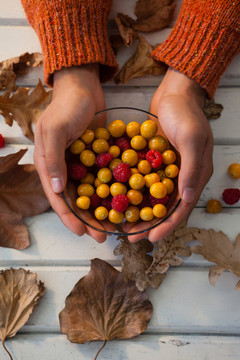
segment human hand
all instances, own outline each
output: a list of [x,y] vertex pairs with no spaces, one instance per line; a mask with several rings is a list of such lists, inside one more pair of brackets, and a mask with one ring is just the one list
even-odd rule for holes
[[[59,71],[54,74],[53,98],[51,103],[43,113],[39,119],[35,131],[35,140],[34,161],[47,197],[52,207],[65,225],[73,232],[80,236],[86,232],[100,243],[106,239],[105,235],[86,226],[72,214],[62,198],[61,193],[66,186],[67,174],[65,159],[65,151],[75,140],[81,136],[84,131],[92,121],[95,112],[105,108],[105,103],[103,91],[99,80],[98,67],[97,63],[78,67],[67,68]],[[104,124],[91,124],[92,128],[105,125]]]
[[[204,99],[205,97],[204,92],[197,83],[181,73],[170,68],[153,96],[150,108],[150,112],[158,115],[159,125],[170,142],[180,154],[181,158],[181,166],[179,174],[178,183],[179,193],[182,200],[180,204],[173,214],[164,222],[149,232],[148,236],[150,241],[154,242],[168,235],[177,227],[179,223],[189,215],[200,196],[202,191],[212,174],[213,170],[212,158],[213,148],[213,138],[211,129],[207,120],[203,112]],[[130,241],[138,241],[142,236],[129,236]]]

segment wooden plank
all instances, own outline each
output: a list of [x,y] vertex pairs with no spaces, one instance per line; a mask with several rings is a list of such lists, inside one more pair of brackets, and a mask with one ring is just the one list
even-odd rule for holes
[[[149,358],[156,360],[162,359],[169,360],[177,359],[178,360],[194,360],[222,359],[235,360],[239,358],[240,340],[239,336],[201,336],[179,335],[141,335],[132,339],[120,340],[113,340],[108,342],[100,354],[100,358],[107,360],[111,359],[118,360],[132,360],[137,358],[139,360],[145,360]],[[27,360],[32,360],[34,353],[34,360],[51,359],[65,360],[67,358],[73,360],[80,360],[93,359],[104,342],[96,341],[84,344],[69,343],[65,335],[47,334],[19,334],[13,338],[6,341],[6,345],[15,358]],[[2,360],[8,359],[1,347],[0,354]]]

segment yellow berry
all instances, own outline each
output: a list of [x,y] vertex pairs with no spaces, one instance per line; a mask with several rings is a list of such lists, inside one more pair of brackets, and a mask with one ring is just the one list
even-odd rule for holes
[[112,196],[117,196],[115,195],[124,194],[124,196],[127,192],[127,188],[124,184],[117,182],[113,183],[110,187],[110,192]]
[[240,178],[240,164],[238,163],[235,163],[231,164],[228,168],[228,173],[232,178],[236,179]]
[[108,150],[108,153],[112,155],[114,157],[112,158],[117,158],[120,154],[120,148],[118,146],[114,145],[112,146],[110,146]]
[[141,135],[137,135],[132,138],[130,144],[131,142],[131,147],[136,150],[141,150],[145,148],[147,144],[147,143],[146,139],[142,136]]
[[132,138],[135,136],[140,134],[140,129],[141,125],[137,122],[135,121],[131,121],[131,122],[127,124],[126,128],[126,132],[129,137]]
[[94,182],[94,184],[95,188],[96,188],[103,183],[97,178],[96,178]]
[[131,149],[129,149],[124,151],[121,158],[124,163],[126,163],[131,167],[132,167],[137,164],[138,160],[138,155],[136,151]]
[[138,190],[144,187],[145,183],[145,181],[144,177],[140,174],[135,174],[131,176],[129,180],[129,185],[130,185],[132,189]]
[[98,139],[106,139],[104,140],[108,141],[110,136],[109,131],[105,128],[97,128],[95,131],[95,138]]
[[166,178],[162,180],[162,183],[166,186],[167,190],[167,195],[171,194],[173,192],[174,188],[174,182],[170,179]]
[[166,139],[162,136],[160,135],[158,135],[150,139],[148,145],[150,150],[156,150],[160,152],[160,153],[164,152],[167,148],[168,144]]
[[138,208],[135,206],[129,206],[125,212],[125,217],[127,221],[132,223],[138,221],[140,216],[140,212]]
[[163,161],[163,163],[166,165],[173,164],[176,160],[176,155],[174,151],[170,150],[167,150],[162,153]]
[[81,209],[85,210],[89,209],[90,205],[90,198],[86,196],[82,196],[78,197],[76,201],[76,205]]
[[108,211],[105,207],[101,206],[97,208],[96,208],[94,213],[96,218],[98,219],[96,220],[105,220],[108,216]]
[[88,166],[93,166],[95,163],[96,157],[94,153],[90,150],[83,150],[80,155],[80,160],[83,165]]
[[155,183],[160,182],[160,178],[158,174],[156,173],[152,173],[145,175],[145,178],[144,176],[146,186],[150,188],[151,185]]
[[70,148],[71,153],[75,154],[76,155],[80,154],[85,148],[85,143],[81,140],[77,139],[77,140],[73,142]]
[[117,158],[113,159],[112,159],[109,164],[110,165],[108,165],[111,171],[113,171],[115,167],[121,163],[122,163],[121,159]]
[[206,209],[207,212],[210,213],[218,213],[222,211],[222,206],[220,202],[218,200],[214,199],[210,199],[207,204]]
[[136,168],[131,168],[131,175],[139,173],[139,170]]
[[168,165],[165,169],[165,174],[168,175],[166,176],[170,178],[174,178],[178,175],[179,171],[178,167],[174,164],[172,164]]
[[101,184],[97,187],[96,191],[97,195],[101,198],[106,198],[109,194],[110,193],[109,186],[106,184]]
[[166,206],[165,206],[162,204],[156,204],[153,208],[153,213],[155,217],[160,218],[164,217],[167,213],[167,209]]
[[151,207],[145,207],[141,209],[140,214],[140,218],[144,221],[149,221],[153,220],[154,217],[153,210]]
[[113,209],[112,208],[109,212],[108,217],[110,222],[117,224],[121,223],[124,219],[124,214]]
[[82,141],[86,144],[90,144],[93,141],[94,137],[94,132],[92,130],[88,129],[86,129],[84,133],[83,133],[81,137]]
[[98,154],[107,152],[109,148],[108,142],[104,139],[98,139],[93,142],[92,147],[93,151]]
[[103,183],[108,183],[112,178],[112,173],[110,169],[108,168],[102,168],[98,171],[97,176],[97,178]]
[[79,196],[86,196],[91,197],[94,193],[95,191],[93,186],[89,184],[80,184],[77,189],[77,192]]
[[124,122],[121,120],[114,120],[109,124],[108,129],[112,136],[115,137],[121,137],[125,132],[126,127]]
[[150,188],[150,194],[154,197],[158,199],[163,198],[165,197],[167,193],[167,189],[166,187],[163,183],[159,182],[152,184]]
[[90,185],[94,184],[95,178],[93,174],[91,173],[87,173],[87,175],[83,178],[81,179],[81,183],[84,184],[92,184]]
[[157,131],[157,126],[156,122],[155,122],[151,120],[148,120],[142,123],[140,131],[142,136],[147,139],[150,139],[156,135]]
[[161,169],[157,171],[157,173],[159,176],[161,181],[166,178],[166,175],[164,170],[162,169]]
[[134,205],[138,205],[142,202],[143,198],[143,196],[141,192],[137,190],[132,189],[127,192],[127,196],[129,200],[130,204]]
[[151,169],[152,169],[150,164],[148,160],[141,160],[138,164],[138,169],[140,173],[145,175],[149,173],[150,173]]

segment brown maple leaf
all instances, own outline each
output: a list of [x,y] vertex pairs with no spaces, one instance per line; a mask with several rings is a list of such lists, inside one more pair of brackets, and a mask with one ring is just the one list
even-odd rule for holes
[[5,122],[11,127],[14,119],[21,128],[25,136],[32,141],[34,137],[33,135],[32,124],[35,124],[42,113],[50,102],[52,97],[52,91],[46,92],[40,80],[38,84],[31,93],[29,90],[31,89],[21,87],[11,96],[10,91],[5,92],[0,98],[0,114],[5,118]]
[[146,32],[156,31],[164,28],[170,25],[173,17],[174,10],[177,5],[173,4],[173,0],[138,0],[136,4],[135,11],[135,15],[137,16],[137,20],[133,26],[135,30]]
[[137,32],[133,29],[133,26],[135,22],[136,21],[127,15],[120,13],[118,13],[116,18],[115,19],[116,24],[117,24],[120,35],[122,37],[124,44],[125,45],[129,47],[138,37],[138,36]]
[[23,217],[36,215],[45,211],[49,208],[49,204],[43,191],[39,177],[33,164],[18,165],[18,163],[28,149],[26,149],[4,157],[0,157],[0,241],[0,246],[5,247],[19,249],[23,249],[29,246],[29,236],[27,228],[23,221]]
[[216,104],[214,100],[210,100],[206,99],[204,106],[204,113],[208,120],[209,119],[218,119],[221,115],[222,110],[223,112],[223,106],[220,104]]
[[24,54],[18,57],[11,58],[0,62],[0,90],[6,90],[4,89],[11,90],[11,91],[16,89],[15,81],[16,81],[17,76],[20,76],[26,74],[30,68],[38,66],[42,63],[42,55],[39,53],[34,53],[30,54],[28,53],[24,53]]
[[114,78],[116,83],[126,83],[129,79],[137,77],[141,77],[149,74],[154,75],[160,75],[165,73],[167,68],[166,64],[159,65],[152,59],[151,54],[157,45],[153,46],[147,42],[147,41],[143,36],[139,36],[139,40],[138,45],[136,51],[128,60],[123,66],[119,72]]
[[114,250],[114,256],[122,255],[122,273],[126,281],[131,280],[135,281],[136,287],[141,291],[145,290],[149,285],[153,288],[158,288],[165,277],[165,275],[161,274],[154,274],[154,275],[146,273],[152,263],[153,259],[149,253],[151,253],[154,247],[152,243],[147,239],[143,239],[135,243],[130,243],[126,236],[121,236],[117,239],[121,241]]
[[152,306],[145,292],[140,292],[135,286],[133,281],[126,282],[123,277],[122,273],[118,271],[105,261],[98,259],[91,260],[91,269],[87,275],[80,279],[66,299],[65,307],[59,315],[61,332],[66,333],[71,342],[83,343],[87,341],[98,340],[110,340],[115,338],[122,339],[130,338],[136,336],[145,331],[152,314]]
[[[207,261],[213,262],[217,264],[216,266],[212,266],[209,271],[209,280],[211,285],[215,286],[217,280],[222,273],[227,270],[233,272],[236,276],[240,277],[240,233],[236,238],[235,244],[232,244],[231,240],[222,232],[217,232],[212,229],[208,230],[203,229],[199,229],[192,233],[196,239],[201,242],[202,246],[197,245],[191,248],[192,252],[202,255]],[[240,291],[240,279],[236,285],[236,289]]]
[[8,270],[0,271],[0,339],[2,342],[4,348],[12,360],[12,356],[6,348],[5,343],[6,338],[14,337],[19,330],[26,322],[44,293],[45,289],[44,285],[41,281],[37,282],[37,274],[23,269],[22,268],[16,269],[12,268]]

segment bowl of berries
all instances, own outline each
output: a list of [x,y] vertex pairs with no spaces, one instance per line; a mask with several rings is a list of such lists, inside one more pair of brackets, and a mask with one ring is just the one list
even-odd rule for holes
[[179,155],[158,127],[157,116],[144,110],[128,107],[116,107],[103,110],[95,114],[93,122],[105,124],[93,130],[88,129],[66,150],[66,160],[68,172],[68,178],[66,188],[63,193],[63,198],[68,206],[78,219],[91,228],[109,235],[128,236],[145,233],[156,227],[169,218],[179,205],[181,201],[178,191],[178,176],[180,165],[180,159]]

